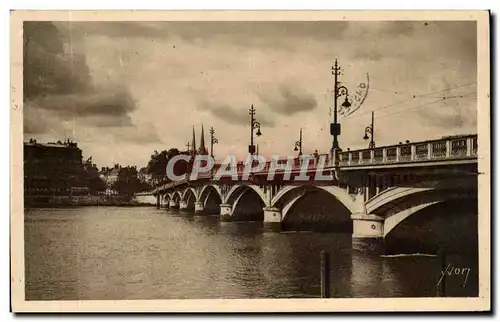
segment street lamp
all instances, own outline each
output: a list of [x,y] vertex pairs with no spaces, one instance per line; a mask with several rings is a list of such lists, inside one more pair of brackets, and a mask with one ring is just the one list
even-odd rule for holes
[[214,128],[212,126],[210,130],[209,132],[210,132],[211,139],[210,143],[211,141],[211,145],[210,154],[213,159],[213,145],[218,143],[218,139],[214,136],[215,132]]
[[249,149],[249,152],[252,156],[255,152],[254,139],[253,137],[254,133],[254,129],[257,129],[256,135],[259,136],[263,135],[262,134],[261,129],[261,124],[257,121],[256,121],[254,117],[255,115],[255,109],[252,104],[250,109],[249,110],[249,115],[251,116],[251,120],[250,125],[251,133]]
[[[372,116],[371,125],[366,127],[365,130],[365,134],[363,138],[365,140],[369,140],[367,139],[371,138],[369,145],[369,149],[371,149],[375,148],[374,135],[374,113],[372,110]],[[368,134],[370,134],[370,137],[368,137]]]
[[299,141],[297,141],[295,142],[295,146],[294,151],[299,151],[299,156],[303,155],[302,154],[302,127],[300,130],[300,134]]
[[341,133],[341,129],[340,125],[337,120],[337,102],[338,98],[344,95],[345,99],[341,106],[348,108],[352,105],[351,104],[348,99],[349,93],[348,95],[348,90],[345,86],[341,85],[337,78],[340,74],[340,68],[336,58],[335,64],[332,68],[332,73],[334,76],[334,95],[333,93],[334,99],[334,117],[333,122],[330,126],[330,132],[333,137],[332,147],[332,151],[339,150],[338,137]]

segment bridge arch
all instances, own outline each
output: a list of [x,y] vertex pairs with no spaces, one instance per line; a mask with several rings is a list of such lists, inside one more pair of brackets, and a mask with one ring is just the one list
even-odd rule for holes
[[190,187],[187,187],[183,193],[183,197],[182,202],[183,200],[186,204],[186,209],[194,209],[196,200],[197,199],[196,194],[196,190]]
[[225,204],[231,205],[232,211],[232,219],[238,221],[242,220],[247,221],[260,221],[264,220],[264,208],[269,205],[266,202],[266,194],[259,186],[253,185],[242,185],[233,186],[228,192],[224,201]]
[[394,229],[406,219],[424,209],[431,206],[442,202],[446,199],[441,199],[439,200],[431,201],[411,206],[405,209],[399,209],[390,216],[384,220],[384,229],[383,234],[384,238]]
[[340,233],[352,233],[353,226],[351,215],[356,212],[357,206],[354,197],[350,196],[347,191],[339,187],[333,186],[319,186],[308,184],[302,185],[291,185],[282,187],[271,201],[271,207],[281,209],[282,230],[291,230],[336,231]]
[[452,252],[457,251],[477,250],[478,234],[477,226],[478,222],[478,204],[477,193],[467,192],[445,194],[426,194],[425,198],[413,203],[404,204],[394,208],[387,216],[384,221],[383,230],[384,243],[388,254],[407,253],[435,253],[441,248]]
[[174,200],[177,204],[178,203],[182,200],[182,195],[180,191],[178,190],[177,190],[172,193],[172,199],[170,200]]
[[206,214],[220,215],[220,206],[223,202],[222,201],[222,196],[220,187],[216,184],[208,184],[204,186],[199,190],[198,198],[197,202],[201,202],[203,208],[203,212]]
[[197,198],[197,191],[192,187],[188,187],[183,191],[182,196],[182,200],[187,202],[186,197],[190,196],[189,195],[190,190],[192,192],[194,197],[195,197],[196,200]]
[[236,185],[232,187],[231,188],[228,192],[226,196],[223,200],[224,203],[232,205],[235,206],[242,196],[244,194],[250,189],[254,191],[260,198],[263,203],[267,206],[266,199],[266,195],[264,191],[259,186],[253,185],[246,185],[242,184],[244,185]]
[[221,201],[222,203],[223,199],[223,198],[221,190],[219,186],[215,184],[210,184],[202,187],[199,193],[198,200],[199,201],[203,203],[204,206],[212,193],[215,193]]
[[347,190],[334,186],[319,186],[303,185],[301,186],[286,186],[279,190],[277,194],[271,199],[271,207],[276,207],[282,209],[282,216],[284,217],[293,204],[310,192],[320,190],[324,191],[330,194],[352,213],[355,213],[357,208],[354,198],[346,192]]
[[470,189],[456,188],[458,189],[441,190],[439,189],[431,190],[425,193],[417,194],[412,195],[405,200],[393,205],[391,209],[384,214],[384,238],[391,233],[396,227],[407,219],[416,214],[422,213],[425,209],[441,203],[453,201],[456,202],[466,200],[469,202],[473,202],[477,203],[477,191]]
[[166,193],[161,195],[161,204],[165,206],[168,206],[170,199],[171,201],[171,197],[172,197],[170,193]]
[[166,201],[170,201],[172,199],[173,195],[173,193],[171,192],[167,193],[164,195],[164,197]]
[[446,194],[450,191],[458,191],[456,190],[466,191],[470,189],[475,189],[477,192],[477,177],[467,177],[463,178],[456,178],[444,180],[438,180],[420,183],[420,184],[409,186],[392,187],[385,190],[371,198],[366,203],[366,213],[371,214],[383,215],[387,210],[392,208],[403,200],[410,199],[428,194]]

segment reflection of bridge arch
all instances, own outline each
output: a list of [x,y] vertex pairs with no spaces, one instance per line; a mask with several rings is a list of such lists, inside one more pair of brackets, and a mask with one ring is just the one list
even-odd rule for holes
[[322,191],[326,192],[332,196],[352,214],[356,211],[355,199],[349,195],[345,189],[333,186],[316,186],[304,185],[302,186],[286,186],[279,190],[278,192],[271,201],[271,206],[282,209],[282,218],[284,219],[292,208],[297,202],[308,194],[315,191]]

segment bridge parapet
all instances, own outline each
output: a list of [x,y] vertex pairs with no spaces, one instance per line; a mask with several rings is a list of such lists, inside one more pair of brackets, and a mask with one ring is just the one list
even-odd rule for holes
[[472,159],[477,158],[477,134],[472,135],[447,137],[441,139],[395,145],[375,148],[373,149],[365,149],[341,152],[339,155],[339,165],[344,167],[347,166],[355,166],[371,164],[384,164],[405,163],[429,161],[450,160]]

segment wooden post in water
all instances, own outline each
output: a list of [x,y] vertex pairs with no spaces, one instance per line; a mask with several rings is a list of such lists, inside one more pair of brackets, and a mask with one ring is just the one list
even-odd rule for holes
[[329,254],[323,250],[322,249],[321,256],[321,273],[320,271],[321,277],[321,298],[329,298],[330,296],[330,261]]
[[445,257],[445,253],[441,250],[439,250],[437,254],[437,277],[437,294],[435,294],[439,297],[443,297],[446,296],[446,272],[443,271],[446,269]]
[[159,192],[156,196],[156,205],[157,209],[160,209],[161,207],[161,201]]

